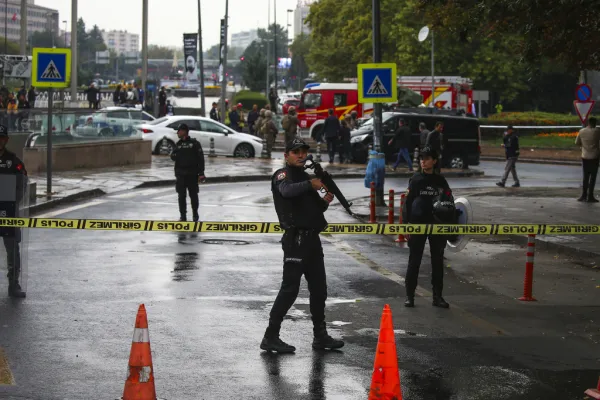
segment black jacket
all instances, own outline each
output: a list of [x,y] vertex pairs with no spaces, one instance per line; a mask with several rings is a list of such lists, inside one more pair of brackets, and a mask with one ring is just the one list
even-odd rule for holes
[[218,117],[218,112],[216,108],[212,108],[210,111],[210,115],[209,113],[211,119],[216,121],[220,122],[219,115]]
[[324,213],[327,209],[329,204],[324,200],[320,196],[312,187],[310,180],[310,176],[301,168],[287,166],[276,171],[272,178],[272,190],[275,208],[277,213],[280,224],[284,230],[295,228],[313,230],[320,232],[325,229],[328,224],[324,217]]
[[167,96],[166,92],[161,90],[160,92],[159,90],[159,96],[158,94],[159,101],[159,105],[164,105],[166,104]]
[[3,154],[0,157],[0,174],[17,175],[17,200],[20,201],[24,191],[25,177],[27,176],[27,172],[24,163],[13,153],[5,149]]
[[205,166],[203,150],[200,142],[188,136],[186,139],[179,140],[175,148],[171,154],[171,158],[175,163],[175,176],[187,176],[192,175],[199,176],[203,176]]
[[254,125],[258,119],[259,117],[259,113],[255,111],[250,111],[249,115],[248,113],[247,121],[249,125]]
[[426,129],[421,132],[420,133],[420,148],[424,148],[426,144],[427,140],[427,138],[429,135],[430,131]]
[[98,95],[99,91],[98,89],[94,87],[91,87],[87,89],[87,98],[88,102],[96,102],[98,99]]
[[239,113],[236,111],[232,111],[229,113],[230,127],[235,130],[236,130],[239,128],[240,118]]
[[511,158],[518,157],[520,153],[519,148],[519,138],[513,132],[512,134],[504,136],[503,141],[505,146],[505,150],[506,158]]
[[339,137],[340,123],[338,119],[335,115],[330,115],[325,119],[323,132],[326,139],[333,139]]
[[406,148],[410,148],[411,142],[412,134],[408,126],[404,125],[405,126],[399,126],[395,132],[393,140],[394,144],[397,149]]
[[426,145],[430,146],[431,147],[441,155],[442,152],[444,147],[444,141],[443,134],[440,132],[436,130],[432,131],[431,131],[427,137],[426,141]]
[[30,89],[27,93],[27,99],[30,104],[31,107],[34,107],[36,98],[36,94],[34,89]]
[[405,210],[403,217],[403,221],[410,223],[418,223],[429,224],[434,223],[433,212],[433,203],[442,191],[452,192],[445,178],[438,174],[426,174],[422,172],[418,172],[413,175],[409,182],[408,192],[405,203]]
[[342,143],[350,143],[351,135],[351,133],[350,128],[342,126],[340,128],[339,135]]

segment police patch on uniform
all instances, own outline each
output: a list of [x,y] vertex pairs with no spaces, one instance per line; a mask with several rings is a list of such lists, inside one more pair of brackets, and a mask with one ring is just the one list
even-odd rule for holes
[[277,175],[277,179],[278,181],[282,180],[286,178],[287,174],[285,171],[283,171]]

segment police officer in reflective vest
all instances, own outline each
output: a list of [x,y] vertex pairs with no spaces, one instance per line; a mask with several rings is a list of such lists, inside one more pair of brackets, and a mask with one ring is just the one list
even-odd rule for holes
[[[8,277],[9,285],[8,292],[9,296],[17,298],[22,298],[26,297],[26,293],[22,290],[19,280],[21,273],[21,257],[19,244],[21,240],[21,229],[11,228],[0,230],[7,256]],[[6,149],[6,145],[8,141],[8,131],[5,125],[0,125],[0,174],[11,174],[17,176],[17,186],[16,190],[17,198],[17,205],[15,206],[18,210],[18,205],[24,192],[23,189],[27,172],[23,163],[15,154]],[[6,189],[0,188],[1,191]]]
[[[430,224],[455,223],[455,208],[451,190],[445,178],[434,172],[438,158],[438,153],[427,145],[421,152],[421,171],[414,174],[409,183],[408,193],[406,199],[403,220],[413,224]],[[405,307],[414,307],[414,299],[420,266],[426,241],[429,240],[432,268],[433,306],[444,308],[449,308],[449,304],[442,298],[443,282],[443,257],[448,237],[441,235],[419,235],[411,234],[408,240],[408,245],[410,249],[408,266],[406,274],[406,287],[407,297],[405,303]]]
[[187,192],[189,192],[193,214],[193,221],[197,222],[199,219],[198,211],[199,203],[198,195],[199,191],[199,183],[205,182],[204,170],[205,164],[203,150],[201,145],[196,139],[189,137],[189,127],[185,124],[181,124],[178,128],[177,134],[180,140],[171,154],[171,158],[175,163],[176,189],[178,197],[180,216],[180,221],[186,221],[187,217],[187,209],[186,200]]
[[281,226],[285,232],[282,239],[282,246],[284,254],[283,278],[280,290],[271,310],[268,328],[260,345],[260,349],[282,353],[290,353],[295,351],[295,347],[287,344],[279,338],[280,327],[285,315],[294,303],[299,292],[302,275],[307,279],[310,296],[310,310],[313,323],[314,340],[311,346],[315,349],[335,349],[343,347],[344,342],[333,338],[327,334],[325,319],[325,303],[327,296],[326,276],[322,249],[319,234],[328,226],[323,214],[335,196],[328,192],[322,199],[318,191],[325,188],[320,179],[310,177],[303,168],[309,147],[303,140],[296,138],[287,144],[285,155],[286,167],[275,172],[272,178],[272,190],[276,212]]

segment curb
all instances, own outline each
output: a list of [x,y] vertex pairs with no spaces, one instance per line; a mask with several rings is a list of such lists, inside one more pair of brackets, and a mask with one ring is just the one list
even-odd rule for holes
[[[560,160],[535,159],[534,159],[518,159],[518,163],[530,163],[552,165],[562,165],[575,166],[579,166],[582,164],[576,161]],[[503,157],[481,156],[480,159],[482,161],[499,161],[503,162],[507,160]]]
[[27,209],[30,215],[33,215],[54,208],[58,207],[62,205],[71,203],[83,200],[87,200],[92,198],[101,197],[107,193],[102,190],[97,188],[95,189],[87,190],[60,198],[55,200],[51,200],[40,204],[34,205],[30,205]]
[[[228,175],[223,177],[207,178],[205,183],[232,183],[247,182],[270,181],[272,176],[268,175],[260,175],[232,176]],[[139,189],[175,185],[176,181],[175,179],[169,179],[167,180],[159,180],[143,182],[133,187],[133,189]],[[467,172],[452,172],[444,174],[445,177],[462,177],[483,176],[485,172],[477,170],[470,170]],[[366,177],[364,173],[334,173],[333,177],[336,179],[349,179],[362,178]],[[396,173],[392,175],[385,175],[390,178],[410,178],[412,174],[408,172],[404,173]]]

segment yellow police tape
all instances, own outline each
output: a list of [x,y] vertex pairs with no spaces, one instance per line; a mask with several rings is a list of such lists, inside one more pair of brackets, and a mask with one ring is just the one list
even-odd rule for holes
[[[120,231],[185,232],[253,233],[267,234],[274,233],[282,233],[283,230],[278,223],[260,222],[188,222],[136,220],[55,219],[51,218],[0,218],[0,227],[43,229],[113,230]],[[548,235],[600,235],[600,225],[544,224],[470,224],[466,225],[420,224],[338,224],[334,223],[327,226],[323,233],[334,234],[363,234],[386,235],[408,234],[455,235],[502,235],[525,234]]]

